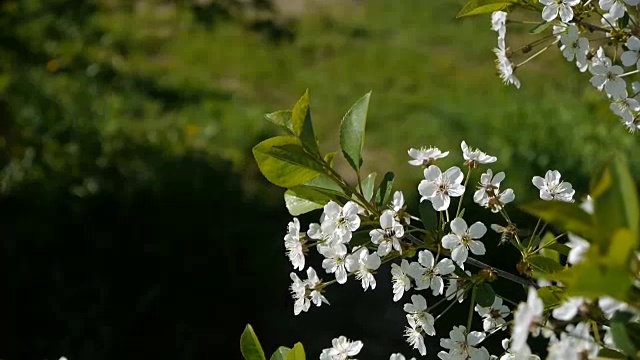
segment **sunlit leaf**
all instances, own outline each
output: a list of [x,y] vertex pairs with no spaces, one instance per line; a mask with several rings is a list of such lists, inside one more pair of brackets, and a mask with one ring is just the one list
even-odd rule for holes
[[280,346],[272,355],[270,359],[271,360],[286,360],[286,358],[291,349],[283,346]]
[[375,184],[376,174],[375,172],[374,172],[370,174],[363,180],[362,181],[362,187],[363,195],[367,201],[371,200],[373,196]]
[[558,262],[551,258],[540,255],[534,255],[526,258],[526,262],[532,266],[535,269],[545,274],[550,274],[555,273],[561,271],[564,267]]
[[295,135],[293,129],[291,120],[292,112],[291,110],[281,110],[272,113],[266,114],[265,117],[266,119],[279,127],[291,135]]
[[323,172],[322,166],[312,160],[302,147],[298,139],[291,136],[278,136],[266,140],[260,143],[253,148],[253,153],[259,168],[263,175],[271,182],[276,185],[283,187],[288,188],[304,184],[318,176]]
[[579,205],[573,203],[569,203],[557,201],[547,201],[539,200],[520,207],[526,212],[538,217],[547,222],[558,226],[567,231],[572,232],[585,238],[589,239],[592,232],[591,216],[582,210]]
[[491,13],[495,11],[505,10],[516,2],[515,0],[472,0],[468,1],[456,16],[458,18],[466,16],[478,15]]
[[598,232],[596,240],[603,251],[607,249],[610,237],[617,229],[624,228],[629,229],[635,242],[634,248],[637,248],[637,240],[639,235],[640,219],[640,209],[638,203],[638,195],[631,174],[623,161],[619,158],[615,157],[603,166],[601,170],[592,180],[591,193],[594,203],[594,225]]
[[375,202],[378,207],[382,207],[386,206],[389,202],[391,197],[395,175],[391,172],[386,172],[376,192]]
[[318,153],[318,143],[314,133],[311,117],[309,94],[308,89],[295,105],[292,111],[291,120],[292,128],[295,135],[298,136],[303,146],[311,152],[314,153]]
[[286,360],[305,360],[306,358],[305,352],[303,347],[301,343],[296,343],[289,353],[288,354]]
[[241,336],[240,341],[240,346],[241,352],[245,360],[266,360],[263,350],[251,325],[247,324]]
[[359,171],[362,164],[362,150],[364,145],[365,133],[365,129],[371,91],[357,101],[348,111],[343,118],[340,127],[340,145],[344,156],[353,169]]

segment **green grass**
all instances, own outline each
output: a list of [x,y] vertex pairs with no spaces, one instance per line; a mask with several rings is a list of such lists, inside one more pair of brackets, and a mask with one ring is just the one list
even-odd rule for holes
[[[507,169],[507,183],[518,192],[529,186],[531,177],[553,168],[572,175],[579,189],[584,190],[588,173],[614,150],[629,155],[633,169],[639,169],[640,161],[630,156],[639,149],[636,136],[629,135],[610,113],[606,99],[590,87],[588,74],[581,74],[554,48],[517,71],[523,88],[505,87],[495,73],[493,49],[497,36],[489,29],[489,16],[454,19],[464,1],[369,0],[357,5],[349,1],[332,1],[326,7],[308,8],[299,19],[294,42],[275,44],[235,23],[223,22],[211,27],[195,21],[189,9],[167,6],[158,11],[133,11],[124,5],[105,8],[91,18],[89,24],[103,34],[98,42],[68,35],[47,50],[73,65],[73,57],[82,52],[87,61],[112,66],[118,75],[113,84],[79,103],[68,91],[70,84],[77,84],[79,95],[92,86],[92,77],[77,79],[77,74],[48,74],[42,69],[32,71],[33,84],[59,103],[79,112],[63,114],[75,122],[93,124],[107,140],[125,134],[140,141],[160,144],[179,154],[193,147],[233,161],[239,171],[254,163],[249,149],[261,139],[276,131],[262,118],[264,113],[291,107],[306,88],[310,89],[314,122],[325,151],[337,150],[338,122],[353,102],[372,89],[373,93],[369,116],[365,160],[365,170],[382,172],[390,169],[401,174],[400,186],[406,190],[414,188],[421,172],[408,168],[406,150],[430,144],[453,153],[442,165],[460,164],[459,146],[461,139],[499,157],[498,169]],[[158,89],[181,95],[179,102],[151,96],[132,78],[151,82]],[[507,42],[518,47],[533,39],[527,32],[531,25],[508,29]],[[22,32],[37,31],[38,23],[24,25]],[[26,87],[24,99],[32,91]]]

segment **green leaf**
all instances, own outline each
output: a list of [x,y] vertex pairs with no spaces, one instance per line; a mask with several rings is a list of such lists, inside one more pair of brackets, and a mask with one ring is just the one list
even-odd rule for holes
[[640,209],[638,203],[638,195],[631,174],[623,161],[616,156],[605,165],[599,173],[592,180],[591,193],[594,203],[594,225],[599,232],[596,241],[604,253],[607,249],[610,236],[618,229],[625,228],[630,230],[637,248],[637,240],[639,236],[640,220]]
[[337,197],[347,198],[347,196],[339,185],[335,183],[332,179],[325,175],[321,175],[304,184],[305,188],[306,187],[312,188],[317,191],[321,192],[327,195]]
[[612,336],[613,341],[617,348],[621,350],[628,356],[632,356],[635,358],[636,353],[636,349],[627,332],[627,327],[626,329],[625,323],[619,322],[612,322],[610,325],[610,332]]
[[333,168],[333,164],[335,156],[336,156],[336,152],[328,152],[324,157],[325,162],[329,165],[330,168]]
[[491,307],[491,306],[495,300],[496,295],[492,287],[487,283],[482,283],[477,287],[476,292],[476,303],[482,307]]
[[628,229],[618,229],[614,234],[611,240],[608,253],[608,264],[624,267],[628,263],[629,259],[634,251],[636,244],[635,245],[636,240]]
[[293,129],[291,119],[292,115],[292,111],[288,110],[282,110],[267,114],[264,116],[267,120],[278,126],[283,130],[287,132],[291,135],[295,135]]
[[556,243],[556,237],[551,232],[547,232],[542,238],[539,245],[540,250],[539,251],[540,255],[545,256],[543,257],[549,258],[558,263],[560,262],[560,256],[559,252],[555,250],[550,248],[550,246]]
[[271,360],[286,360],[287,355],[291,350],[292,349],[282,346],[280,346],[272,355],[270,359]]
[[627,359],[627,356],[615,350],[606,348],[601,348],[603,349],[600,349],[597,355],[596,360],[621,359]]
[[312,153],[319,153],[318,143],[314,133],[311,119],[311,115],[309,99],[309,93],[307,88],[304,94],[295,105],[292,111],[291,121],[294,134],[300,138],[302,145]]
[[386,172],[376,192],[375,202],[378,207],[385,207],[388,203],[391,197],[393,186],[395,176],[393,172]]
[[615,264],[610,264],[608,258],[601,255],[596,247],[592,246],[588,251],[583,261],[561,272],[548,276],[552,280],[558,280],[563,282],[567,287],[567,295],[572,296],[581,296],[595,298],[602,296],[609,296],[617,299],[623,301],[627,300],[627,293],[633,284],[634,279],[627,267]]
[[530,264],[533,268],[546,274],[550,274],[558,272],[563,270],[564,268],[560,263],[548,257],[543,256],[539,255],[534,255],[526,258],[526,262]]
[[492,13],[493,12],[507,9],[511,5],[515,4],[515,0],[471,0],[464,6],[456,16],[458,18],[468,16],[484,14]]
[[563,255],[568,256],[569,253],[571,249],[570,247],[564,244],[557,243],[546,246],[549,249],[554,250],[558,252]]
[[288,354],[286,360],[305,360],[305,352],[303,347],[301,343],[296,343],[292,349]]
[[326,175],[320,175],[303,185],[293,187],[286,191],[284,195],[285,203],[288,210],[291,215],[295,216],[306,213],[310,211],[324,207],[329,201],[347,197],[339,186]]
[[629,23],[629,15],[626,11],[621,19],[620,17],[617,21],[619,28],[624,29],[622,28],[626,28]]
[[422,222],[425,229],[436,229],[438,225],[438,214],[431,203],[431,202],[427,201],[419,202],[419,211]]
[[557,201],[547,201],[539,200],[520,207],[526,212],[538,217],[547,222],[561,227],[563,230],[572,232],[587,239],[591,238],[592,228],[590,215],[585,212],[576,204]]
[[309,155],[305,152],[297,138],[289,136],[277,136],[261,142],[253,148],[253,153],[260,170],[267,180],[278,186],[288,188],[304,184],[318,176],[323,172],[322,166],[311,159]]
[[548,309],[558,307],[564,300],[564,295],[563,297],[564,290],[557,286],[549,286],[538,289],[538,295],[543,302],[545,309]]
[[362,181],[361,185],[362,184],[363,195],[367,201],[371,200],[373,196],[375,183],[376,175],[378,175],[374,172],[370,174]]
[[361,153],[364,145],[365,129],[368,109],[371,91],[357,101],[348,111],[343,118],[340,127],[340,144],[343,154],[348,162],[354,170],[359,171],[362,161]]
[[255,333],[251,325],[247,324],[241,336],[240,341],[240,346],[241,352],[245,360],[266,360],[264,353]]
[[538,24],[529,31],[530,34],[538,34],[544,31],[549,28],[552,23],[553,22],[542,21],[544,22],[542,22]]
[[289,212],[293,216],[297,216],[318,209],[323,208],[326,203],[331,200],[327,196],[319,192],[300,186],[302,187],[297,187],[287,190],[284,195],[285,204]]

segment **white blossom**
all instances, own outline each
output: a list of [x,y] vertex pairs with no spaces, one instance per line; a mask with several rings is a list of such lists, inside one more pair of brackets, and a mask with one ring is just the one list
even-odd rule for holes
[[450,274],[456,269],[450,258],[445,258],[436,264],[432,253],[427,250],[423,250],[418,253],[418,263],[414,262],[410,264],[410,274],[415,280],[417,290],[421,290],[431,288],[433,295],[438,295],[443,293],[444,287],[444,283],[441,276]]
[[293,271],[290,276],[293,282],[290,288],[293,297],[295,301],[294,304],[294,314],[298,316],[302,311],[307,312],[312,302],[317,306],[319,306],[323,303],[329,304],[328,300],[322,295],[320,285],[323,284],[312,267],[307,268],[307,280],[302,281]]
[[589,42],[587,38],[579,36],[579,31],[577,26],[573,24],[569,25],[566,33],[560,36],[561,46],[560,48],[563,54],[568,61],[573,61],[574,59],[580,64],[587,64],[587,56],[589,49]]
[[395,263],[391,265],[392,282],[393,286],[394,301],[398,301],[403,296],[404,292],[409,290],[411,287],[411,283],[409,275],[410,269],[409,263],[406,259],[402,259],[400,267]]
[[341,360],[352,359],[352,357],[358,354],[363,347],[363,343],[360,341],[352,341],[348,340],[345,336],[341,336],[338,338],[334,338],[332,341],[332,347],[323,350],[320,356],[320,360]]
[[404,311],[411,315],[413,322],[416,326],[420,326],[426,334],[431,336],[435,335],[435,331],[434,324],[435,320],[433,316],[427,312],[427,303],[425,298],[421,295],[412,295],[411,298],[412,303],[404,304]]
[[391,210],[384,210],[380,217],[380,229],[374,229],[369,232],[372,243],[378,245],[377,254],[382,257],[388,255],[393,248],[401,254],[402,254],[402,250],[400,240],[404,235],[404,226],[396,220],[394,216],[396,214]]
[[510,58],[507,53],[507,49],[505,47],[504,41],[499,41],[498,47],[493,49],[493,51],[496,56],[495,64],[498,71],[500,77],[505,85],[513,84],[516,88],[520,88],[521,84],[519,80],[515,75],[515,65],[511,62]]
[[449,284],[446,291],[445,296],[448,300],[453,300],[455,297],[459,303],[463,303],[465,295],[468,289],[468,284],[470,283],[471,275],[471,271],[465,271],[466,277],[461,277],[454,273],[453,273],[449,279]]
[[344,284],[347,280],[346,259],[347,253],[347,249],[345,245],[340,243],[338,243],[323,249],[322,254],[325,258],[322,262],[322,266],[327,273],[335,273],[336,280],[340,284]]
[[575,325],[571,324],[567,325],[566,330],[560,334],[560,339],[551,339],[548,348],[548,360],[577,360],[594,358],[598,354],[599,347],[590,335],[590,324],[586,322],[581,322]]
[[444,338],[440,339],[440,346],[448,350],[448,354],[445,352],[441,352],[437,355],[442,359],[461,359],[489,359],[488,352],[485,357],[484,352],[476,347],[479,344],[485,339],[486,335],[485,333],[476,331],[467,332],[466,327],[464,326],[454,326],[449,334],[449,338]]
[[518,357],[530,351],[527,345],[528,334],[532,331],[537,331],[543,310],[543,302],[538,296],[534,287],[529,287],[527,302],[519,304],[514,314],[514,321],[512,329],[512,334],[510,348],[510,352],[518,359],[523,357]]
[[477,222],[468,227],[466,221],[461,218],[457,218],[451,221],[450,226],[453,233],[446,235],[442,238],[442,244],[443,248],[451,250],[451,257],[459,266],[463,267],[464,262],[467,260],[469,250],[476,255],[484,255],[486,251],[484,244],[480,241],[476,240],[485,235],[487,230],[486,226],[480,222]]
[[341,243],[347,243],[351,240],[352,232],[359,228],[361,221],[359,215],[358,216],[359,209],[358,205],[352,201],[347,202],[343,207],[332,201],[331,201],[324,206],[324,218],[321,224],[322,231],[326,234],[334,234],[339,238]]
[[572,20],[574,15],[572,7],[580,3],[580,0],[540,0],[539,2],[544,5],[545,5],[542,12],[542,18],[548,22],[553,20],[560,15],[561,22],[567,23]]
[[615,99],[627,96],[626,85],[625,80],[619,77],[624,72],[623,68],[617,65],[608,65],[610,66],[604,65],[595,65],[591,68],[591,72],[594,74],[590,81],[592,85],[600,91],[604,90],[607,95]]
[[494,301],[490,307],[482,307],[479,305],[475,305],[475,310],[483,319],[483,329],[487,332],[491,332],[499,330],[504,330],[506,327],[506,321],[503,319],[510,314],[510,310],[507,306],[503,304],[502,298],[498,297],[495,297]]
[[285,247],[287,255],[294,268],[294,269],[303,270],[305,263],[305,258],[303,250],[303,245],[301,241],[300,234],[300,224],[298,219],[294,218],[292,222],[289,222],[288,227],[288,232],[284,238]]
[[572,187],[571,183],[561,181],[561,174],[556,170],[548,170],[543,178],[539,176],[533,176],[532,182],[540,191],[539,195],[542,200],[555,200],[567,202],[574,202],[573,198],[575,191]]
[[427,166],[432,164],[438,159],[446,157],[450,152],[441,152],[438,148],[434,147],[422,147],[418,149],[412,148],[408,150],[408,155],[414,159],[407,162],[411,165],[418,166]]
[[[623,0],[599,0],[599,5],[602,10],[608,11],[612,20],[615,20],[619,18],[623,17],[626,10],[625,1]],[[638,1],[632,0],[626,2],[635,2],[636,6]]]
[[[399,353],[395,353],[390,356],[389,360],[406,360],[405,356],[403,354]],[[410,360],[416,360],[415,358],[411,358]]]
[[624,52],[621,56],[620,60],[621,60],[624,66],[634,66],[638,69],[640,69],[640,40],[635,36],[630,36],[626,43],[628,50]]
[[559,320],[565,321],[569,321],[573,319],[578,313],[580,309],[584,303],[584,298],[580,297],[570,297],[563,302],[559,307],[553,309],[552,314],[553,317]]
[[500,357],[500,360],[540,360],[540,357],[536,355],[532,355],[528,346],[524,350],[519,353],[520,357],[518,358],[513,354],[509,353],[509,339],[507,338],[502,340],[501,344],[506,353]]
[[357,249],[353,254],[346,256],[346,269],[351,272],[355,272],[356,276],[356,279],[361,280],[363,289],[366,291],[368,288],[375,289],[376,285],[376,281],[373,275],[373,271],[378,269],[381,263],[380,257],[375,253],[369,254],[368,250],[364,247]]
[[449,208],[450,202],[450,197],[459,197],[463,194],[465,189],[462,183],[464,175],[458,167],[452,167],[443,173],[437,166],[432,165],[424,170],[424,175],[425,179],[420,182],[418,189],[421,196],[421,201],[428,200],[432,202],[433,208],[437,211],[443,211]]
[[411,315],[406,315],[409,326],[405,327],[404,336],[407,337],[406,342],[410,345],[415,349],[417,349],[422,356],[425,356],[427,353],[422,332],[423,331],[421,326],[417,324]]
[[588,251],[590,247],[590,243],[586,240],[574,234],[569,232],[568,237],[569,241],[565,244],[571,249],[568,255],[568,263],[573,265],[581,262]]
[[491,156],[487,154],[476,148],[476,149],[471,148],[467,145],[465,141],[461,141],[461,148],[463,153],[463,157],[465,161],[465,164],[472,167],[476,167],[480,164],[487,164],[496,162],[497,160],[496,156]]

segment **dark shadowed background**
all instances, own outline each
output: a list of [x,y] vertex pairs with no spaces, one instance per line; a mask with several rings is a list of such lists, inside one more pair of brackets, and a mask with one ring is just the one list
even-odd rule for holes
[[[395,350],[414,355],[403,341],[403,302],[392,303],[388,265],[379,270],[377,289],[363,293],[356,282],[330,287],[326,294],[331,304],[294,317],[288,287],[291,268],[284,254],[283,239],[289,217],[282,199],[283,190],[269,184],[259,173],[250,152],[252,146],[278,132],[262,119],[265,112],[290,108],[306,88],[310,89],[314,122],[325,152],[336,148],[339,119],[356,99],[373,89],[364,158],[366,171],[395,171],[415,214],[420,170],[407,166],[407,148],[432,144],[453,152],[443,166],[460,163],[459,144],[462,139],[500,158],[496,170],[507,170],[506,186],[514,188],[519,202],[537,196],[529,180],[552,167],[559,170],[584,197],[589,172],[613,149],[628,154],[638,150],[637,142],[614,120],[601,96],[589,87],[587,75],[577,73],[555,49],[520,70],[522,90],[502,86],[494,71],[492,49],[496,43],[487,17],[462,20],[454,19],[464,0],[433,1],[413,0],[262,0],[122,1],[12,0],[0,2],[0,267],[0,357],[4,359],[145,359],[240,359],[238,339],[246,323],[252,323],[267,353],[302,340],[311,360],[339,334],[365,342],[361,359],[386,359]],[[497,238],[488,236],[486,261],[513,272],[516,252],[505,248],[494,251]],[[443,335],[466,318],[467,306],[463,304],[437,325]],[[498,218],[468,203],[467,221],[495,222]],[[508,40],[523,44],[530,38],[526,26],[509,33]],[[316,253],[308,260],[327,281]],[[427,339],[430,357],[438,352],[436,339]],[[303,231],[320,213],[302,216]],[[516,217],[516,222],[531,227],[530,219]],[[524,291],[508,294],[517,300]],[[637,171],[637,157],[630,164]]]

